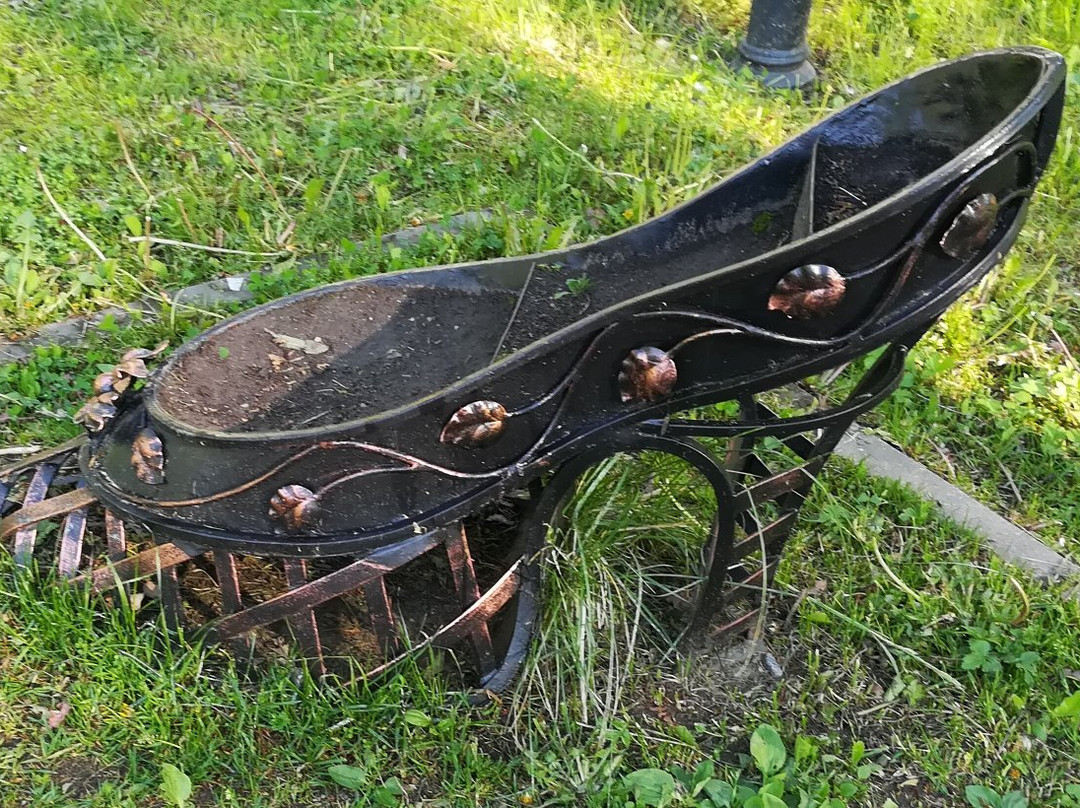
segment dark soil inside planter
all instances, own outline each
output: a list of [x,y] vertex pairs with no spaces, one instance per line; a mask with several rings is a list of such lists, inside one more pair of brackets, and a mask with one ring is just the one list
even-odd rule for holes
[[[192,426],[229,431],[285,430],[344,422],[402,405],[433,392],[489,364],[516,301],[513,291],[361,284],[295,300],[284,305],[270,308],[208,337],[168,367],[155,386],[157,403],[174,417]],[[291,348],[284,337],[308,342],[307,348]]]

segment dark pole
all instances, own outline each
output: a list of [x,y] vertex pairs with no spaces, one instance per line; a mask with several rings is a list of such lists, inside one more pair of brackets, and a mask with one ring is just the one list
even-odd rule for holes
[[739,43],[740,65],[746,65],[766,86],[786,89],[799,87],[815,79],[816,71],[808,60],[807,30],[811,8],[811,0],[753,0],[746,37]]

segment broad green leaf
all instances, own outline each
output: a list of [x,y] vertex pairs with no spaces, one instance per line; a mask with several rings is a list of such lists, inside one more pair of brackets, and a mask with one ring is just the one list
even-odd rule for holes
[[705,783],[702,791],[709,800],[714,808],[730,808],[734,797],[734,790],[730,784],[722,780],[716,779],[712,779]]
[[766,778],[779,771],[786,761],[786,752],[783,742],[775,729],[767,724],[763,724],[753,733],[750,744],[751,754],[758,768]]
[[431,718],[421,711],[414,709],[408,709],[404,714],[404,721],[412,726],[427,727],[433,723]]
[[1028,808],[1028,799],[1020,792],[1016,791],[1012,791],[1002,797],[1001,802],[1001,808]]
[[781,798],[771,794],[761,794],[762,808],[787,808],[786,804]]
[[139,217],[133,214],[128,214],[123,217],[124,222],[132,236],[136,236],[136,237],[144,235],[144,227],[143,220]]
[[1068,718],[1080,716],[1080,691],[1077,691],[1062,701],[1052,712],[1053,717],[1058,718]]
[[369,780],[366,770],[358,767],[341,764],[330,767],[328,771],[331,778],[340,786],[358,791],[362,790],[368,786]]
[[780,797],[784,795],[784,787],[783,776],[774,778],[762,785],[758,792],[759,795],[763,796],[767,794]]
[[878,772],[882,771],[882,767],[876,763],[868,762],[857,767],[856,773],[858,778],[865,781]]
[[648,768],[632,772],[624,777],[624,785],[632,792],[637,803],[655,808],[663,808],[671,803],[675,789],[675,780],[671,774],[660,769]]
[[800,735],[796,737],[794,748],[794,757],[797,767],[809,760],[812,760],[815,755],[817,750],[813,741],[807,736]]
[[1000,808],[1001,803],[1001,799],[997,793],[991,789],[984,786],[976,785],[970,785],[965,788],[965,797],[970,805],[976,808]]
[[162,765],[161,770],[162,781],[161,788],[162,796],[169,802],[179,808],[184,808],[192,792],[192,786],[190,778],[182,771],[174,765],[166,763]]
[[105,281],[100,277],[94,273],[84,270],[76,272],[76,276],[79,282],[85,286],[97,287],[105,285]]
[[852,745],[851,758],[850,758],[852,765],[856,765],[861,761],[865,754],[865,743],[860,740],[856,740]]
[[326,181],[321,177],[315,177],[307,183],[303,195],[305,202],[305,208],[310,211],[314,206],[320,195]]
[[695,770],[692,776],[692,783],[699,789],[714,777],[715,771],[715,766],[713,761],[707,759],[701,762]]
[[34,214],[31,210],[25,210],[15,218],[13,223],[16,229],[22,231],[20,241],[24,241],[30,237],[30,232],[35,227],[36,221]]
[[382,785],[373,792],[372,797],[375,804],[389,808],[400,805],[405,792],[398,779],[394,777],[390,777]]

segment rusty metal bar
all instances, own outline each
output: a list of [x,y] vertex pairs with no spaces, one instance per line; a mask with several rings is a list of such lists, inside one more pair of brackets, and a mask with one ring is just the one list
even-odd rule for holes
[[[45,449],[6,466],[0,469],[0,482],[9,482],[18,474],[50,461],[54,461],[81,447],[87,440],[87,436],[83,434],[56,446]],[[58,467],[63,464],[60,462],[53,463]]]
[[738,616],[738,617],[723,625],[716,628],[713,633],[717,636],[725,636],[741,632],[747,628],[759,618],[761,612],[760,608],[755,608]]
[[184,624],[183,608],[177,571],[177,565],[169,565],[161,568],[158,572],[158,581],[160,598],[167,631],[171,634],[176,634]]
[[[221,608],[222,615],[229,615],[238,613],[243,610],[243,604],[235,557],[232,553],[222,550],[212,552],[217,581],[221,590],[222,603]],[[254,639],[249,635],[241,635],[228,639],[229,644],[234,654],[241,658],[249,656],[254,647]]]
[[774,543],[786,536],[795,522],[797,515],[797,511],[790,511],[783,514],[769,524],[752,534],[732,548],[731,557],[733,561],[742,559],[754,552],[765,548],[766,552],[773,547]]
[[216,641],[252,630],[284,618],[298,610],[308,609],[361,586],[368,581],[385,574],[439,545],[438,533],[432,532],[413,537],[399,544],[377,551],[368,557],[288,592],[246,609],[239,613],[222,618],[210,631],[211,640]]
[[109,560],[115,563],[123,560],[126,556],[126,532],[124,522],[113,513],[110,509],[106,509],[104,518],[107,542],[107,552]]
[[799,467],[776,475],[761,481],[738,492],[735,497],[733,507],[738,511],[745,510],[756,504],[775,499],[780,495],[794,490],[800,486],[812,482],[812,478],[808,474],[805,467]]
[[[304,657],[312,676],[317,678],[324,676],[326,672],[317,622],[312,606],[292,610],[286,617],[286,621],[297,645]],[[318,582],[309,583],[306,562],[302,559],[285,559],[283,563],[287,584],[293,592],[303,591]]]
[[90,583],[93,591],[100,592],[113,587],[117,581],[127,582],[139,577],[151,575],[159,569],[164,569],[186,561],[192,557],[185,551],[170,543],[150,548],[134,556],[124,558],[117,562],[108,564],[93,571],[74,578],[72,582],[76,584]]
[[381,647],[387,652],[394,653],[398,642],[396,626],[393,616],[392,607],[385,583],[385,576],[379,576],[364,583],[363,588],[364,597],[373,631],[378,639]]
[[[83,544],[89,508],[86,506],[69,513],[65,519],[61,529],[57,563],[59,576],[63,578],[73,578],[77,573],[81,561]],[[85,484],[80,483],[80,487]]]
[[475,625],[479,622],[487,623],[498,611],[504,607],[518,590],[521,582],[520,571],[525,559],[518,559],[499,580],[472,605],[451,622],[444,626],[422,643],[364,674],[364,678],[371,678],[376,676],[425,647],[443,647],[465,639],[474,629]]
[[[461,524],[458,530],[448,529],[445,546],[455,585],[462,608],[469,609],[480,597],[480,592],[476,576],[474,564],[468,544],[464,524]],[[470,635],[470,640],[477,658],[477,662],[482,675],[497,667],[489,627],[486,622],[479,622]]]
[[48,499],[27,504],[5,518],[0,523],[0,541],[21,530],[32,527],[42,521],[61,517],[74,510],[96,502],[96,496],[86,488],[79,488]]
[[[23,503],[23,508],[31,507],[43,502],[47,495],[49,486],[57,470],[57,465],[47,463],[39,466],[35,472],[26,492]],[[20,528],[15,531],[14,547],[14,561],[17,569],[24,569],[30,566],[37,534],[36,522]]]

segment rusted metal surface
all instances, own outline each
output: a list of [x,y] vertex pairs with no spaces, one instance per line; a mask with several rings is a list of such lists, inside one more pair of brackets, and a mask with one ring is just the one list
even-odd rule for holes
[[126,532],[123,520],[115,515],[111,509],[105,509],[104,516],[104,521],[107,539],[107,553],[109,561],[114,563],[123,559],[126,555]]
[[[0,526],[0,541],[22,530],[28,530],[40,522],[61,517],[74,510],[94,503],[98,499],[90,489],[81,488],[41,501],[25,501],[22,507],[4,519]],[[30,545],[32,549],[32,539]]]
[[[474,563],[468,544],[465,526],[462,524],[459,530],[447,529],[445,546],[460,604],[463,609],[468,609],[480,599],[480,591],[477,581]],[[469,638],[473,646],[482,676],[494,669],[497,665],[487,619],[478,622],[470,633]]]
[[211,631],[211,639],[218,640],[244,633],[301,611],[308,610],[333,598],[363,586],[367,582],[387,573],[438,545],[439,539],[436,534],[425,534],[374,554],[370,558],[359,560],[345,567],[236,614],[223,618]]
[[100,567],[91,572],[85,572],[73,580],[75,584],[89,583],[93,591],[101,592],[111,588],[120,583],[126,583],[138,578],[155,574],[158,570],[168,568],[189,560],[191,556],[188,552],[170,543],[149,548],[133,556],[128,556],[114,563],[110,563]]
[[[308,664],[311,674],[317,678],[325,675],[326,671],[322,655],[322,646],[315,614],[311,607],[290,610],[285,617],[297,647]],[[315,584],[309,582],[306,562],[302,559],[285,559],[283,563],[287,583],[291,592],[301,592]]]
[[[57,470],[55,465],[46,463],[39,466],[35,472],[27,490],[23,503],[23,510],[19,513],[25,513],[27,508],[31,508],[42,503],[47,494],[49,486]],[[16,568],[26,568],[31,563],[37,531],[35,522],[16,529],[14,536],[14,548],[13,552]],[[0,529],[0,539],[9,531]]]
[[60,548],[58,554],[58,574],[63,578],[73,578],[78,572],[82,554],[83,541],[86,528],[89,506],[85,506],[69,513],[65,518],[60,531]]

